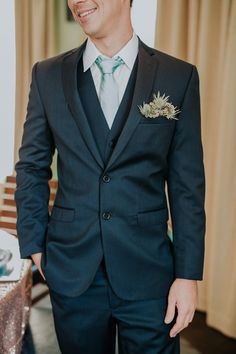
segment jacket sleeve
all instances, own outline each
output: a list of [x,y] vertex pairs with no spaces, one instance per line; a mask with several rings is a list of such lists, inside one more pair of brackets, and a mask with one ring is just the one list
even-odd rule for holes
[[55,149],[52,135],[47,120],[46,114],[41,100],[37,82],[37,70],[38,64],[33,65],[32,75],[26,119],[23,132],[22,144],[19,150],[19,161],[15,164],[16,176],[16,187],[15,198],[17,209],[17,232],[19,240],[21,258],[29,258],[33,253],[42,252],[43,248],[48,221],[48,206],[50,191],[48,184],[48,180],[52,177],[51,166],[52,159]]
[[205,226],[205,212],[204,208],[205,192],[205,176],[203,160],[203,151],[201,137],[200,95],[199,94],[199,79],[197,69],[193,66],[183,101],[178,119],[176,122],[175,130],[168,157],[168,163],[169,165],[167,183],[169,201],[173,232],[173,244],[175,267],[175,277],[189,279],[202,280],[203,276],[204,250]]

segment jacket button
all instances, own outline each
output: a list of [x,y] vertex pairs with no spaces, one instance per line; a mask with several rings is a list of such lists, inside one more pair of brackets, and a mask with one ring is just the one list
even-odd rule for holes
[[102,215],[103,219],[107,220],[111,218],[111,213],[109,212],[104,212]]
[[102,178],[105,183],[106,181],[106,183],[110,181],[111,177],[108,175],[104,175],[103,178]]

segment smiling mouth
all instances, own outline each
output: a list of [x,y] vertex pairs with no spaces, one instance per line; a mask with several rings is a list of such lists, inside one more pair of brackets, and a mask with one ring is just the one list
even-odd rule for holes
[[98,8],[93,8],[93,9],[81,11],[77,12],[78,17],[81,18],[85,18],[94,13],[97,9]]

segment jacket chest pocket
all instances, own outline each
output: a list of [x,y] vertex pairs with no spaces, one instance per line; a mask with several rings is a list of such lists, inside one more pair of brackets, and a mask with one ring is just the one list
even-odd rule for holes
[[147,118],[143,116],[140,119],[139,124],[144,125],[151,125],[166,126],[173,127],[175,124],[175,120],[171,120],[166,118],[167,117],[160,116],[156,118]]

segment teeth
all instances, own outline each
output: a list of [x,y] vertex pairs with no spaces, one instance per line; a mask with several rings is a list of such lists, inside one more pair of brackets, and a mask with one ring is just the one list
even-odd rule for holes
[[79,13],[79,17],[84,17],[90,14],[96,10],[94,9],[90,9],[92,10],[85,11],[87,12]]

